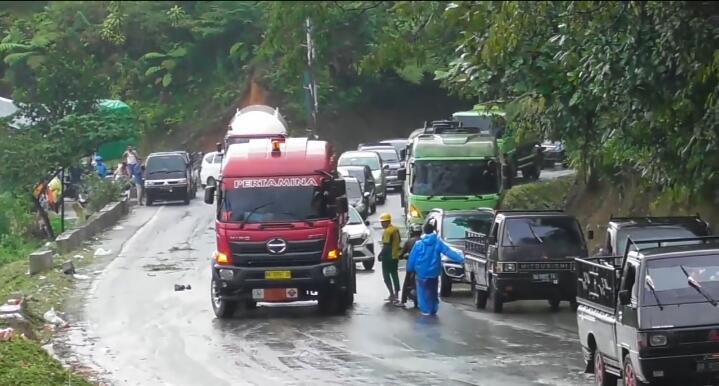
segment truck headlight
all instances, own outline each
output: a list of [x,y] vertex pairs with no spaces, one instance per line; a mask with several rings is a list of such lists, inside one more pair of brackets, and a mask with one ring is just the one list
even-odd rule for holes
[[496,272],[498,273],[502,273],[515,272],[517,271],[516,267],[517,268],[515,263],[497,263],[496,268]]
[[325,277],[332,277],[337,275],[337,268],[333,265],[329,265],[331,266],[327,266],[322,269],[322,272]]
[[419,219],[420,217],[421,219],[421,213],[414,205],[410,205],[410,208],[409,213],[410,217]]
[[651,334],[649,337],[649,345],[655,347],[657,347],[666,346],[668,342],[668,337],[664,334]]

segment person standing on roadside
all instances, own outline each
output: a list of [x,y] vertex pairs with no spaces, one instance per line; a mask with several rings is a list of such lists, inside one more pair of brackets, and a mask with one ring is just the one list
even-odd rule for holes
[[98,175],[101,179],[104,179],[107,175],[108,172],[107,167],[104,163],[102,157],[98,155],[98,156],[95,157],[95,169]]
[[135,149],[130,145],[128,145],[127,150],[123,154],[123,160],[127,165],[127,174],[130,176],[134,176],[135,170],[138,166],[139,160],[139,156]]
[[441,259],[442,255],[446,256],[457,263],[464,264],[464,257],[452,249],[439,239],[436,233],[436,223],[431,220],[423,226],[424,235],[414,246],[411,252],[407,265],[407,273],[415,273],[416,277],[416,289],[418,302],[420,310],[423,315],[436,315],[439,306],[438,289],[439,277],[441,269]]
[[132,177],[136,190],[137,197],[137,201],[138,205],[143,206],[144,186],[144,178],[145,166],[143,165],[135,168],[135,173]]
[[390,295],[386,300],[396,305],[401,305],[397,296],[400,290],[400,284],[398,272],[398,262],[401,256],[401,239],[398,228],[391,224],[391,215],[387,213],[383,213],[380,217],[380,222],[383,229],[382,242],[382,248],[377,259],[382,262],[383,279]]
[[[418,307],[417,302],[415,285],[416,281],[415,274],[412,272],[407,272],[403,282],[401,294],[401,304],[405,304],[408,298],[414,302],[416,308]],[[401,253],[401,259],[408,259],[411,252],[416,242],[421,239],[422,231],[422,226],[419,224],[411,224],[408,239],[403,245]]]

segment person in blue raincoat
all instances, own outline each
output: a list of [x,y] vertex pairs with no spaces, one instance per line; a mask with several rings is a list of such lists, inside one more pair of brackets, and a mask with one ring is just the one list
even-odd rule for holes
[[95,168],[97,173],[100,178],[104,179],[107,175],[107,167],[104,163],[102,157],[98,155],[95,158],[96,163]]
[[415,273],[416,279],[416,291],[420,310],[423,315],[436,315],[439,305],[438,289],[439,277],[441,270],[441,259],[443,254],[457,263],[463,264],[464,260],[463,256],[453,250],[438,238],[436,231],[436,224],[430,220],[423,228],[424,234],[420,240],[416,242],[411,251],[406,270],[409,273]]

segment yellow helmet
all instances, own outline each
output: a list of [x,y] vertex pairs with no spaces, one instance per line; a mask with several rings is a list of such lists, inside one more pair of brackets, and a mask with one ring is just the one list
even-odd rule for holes
[[382,213],[379,218],[380,222],[390,222],[392,219],[390,214],[388,213]]

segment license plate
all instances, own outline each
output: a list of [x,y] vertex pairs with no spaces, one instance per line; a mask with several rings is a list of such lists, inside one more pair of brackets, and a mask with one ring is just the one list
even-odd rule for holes
[[268,280],[282,280],[291,279],[291,272],[289,271],[265,271],[265,279]]
[[532,276],[532,280],[538,282],[556,282],[558,279],[556,274],[552,273],[541,273],[539,274],[533,274]]
[[267,301],[280,301],[293,300],[298,298],[298,292],[297,288],[270,288],[266,289],[252,289],[252,296],[254,300]]

